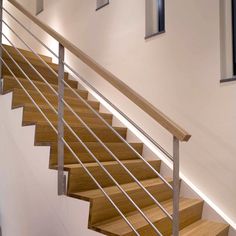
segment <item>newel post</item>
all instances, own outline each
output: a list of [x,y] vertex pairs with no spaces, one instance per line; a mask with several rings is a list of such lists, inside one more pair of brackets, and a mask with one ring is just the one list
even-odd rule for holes
[[58,195],[60,196],[65,194],[66,192],[66,177],[64,174],[64,120],[63,122],[64,116],[64,101],[63,103],[64,95],[64,62],[65,50],[63,45],[59,43],[59,59],[58,66],[59,64],[58,73]]

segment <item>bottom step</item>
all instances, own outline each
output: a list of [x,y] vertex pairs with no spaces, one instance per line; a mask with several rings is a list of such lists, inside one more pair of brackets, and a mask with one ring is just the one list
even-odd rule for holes
[[[202,212],[203,205],[203,201],[196,199],[192,199],[180,198],[180,225],[182,229],[187,226],[192,224],[197,221],[200,220]],[[121,217],[117,217],[94,225],[90,225],[90,228],[106,235],[113,236],[133,236],[134,234],[130,227],[126,223]],[[156,205],[151,205],[153,206],[146,207],[142,209],[145,214],[151,221],[159,230],[163,235],[171,235],[172,230],[170,221],[167,217]],[[139,232],[140,236],[157,236],[156,232],[152,229],[145,219],[136,211],[135,212],[131,212],[125,215],[136,230]],[[172,199],[160,203],[170,214],[172,214]]]
[[228,234],[229,229],[229,225],[223,223],[219,223],[206,220],[200,220],[188,226],[182,230],[180,232],[180,236],[227,236]]

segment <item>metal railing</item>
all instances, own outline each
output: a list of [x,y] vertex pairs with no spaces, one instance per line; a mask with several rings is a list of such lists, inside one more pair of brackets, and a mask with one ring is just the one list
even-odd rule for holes
[[[84,148],[92,158],[105,173],[120,191],[134,207],[147,222],[157,235],[163,235],[149,218],[122,187],[104,166],[86,144],[73,129],[64,118],[64,109],[66,108],[77,118],[80,123],[87,131],[103,148],[111,156],[114,161],[118,163],[146,194],[162,211],[172,223],[174,236],[179,236],[179,185],[180,181],[179,174],[179,138],[173,135],[173,156],[170,154],[160,145],[106,98],[73,68],[65,62],[65,49],[64,45],[61,41],[54,37],[58,42],[58,55],[43,42],[6,9],[2,5],[3,0],[0,0],[0,31],[1,35],[0,40],[1,45],[0,50],[0,72],[2,75],[2,65],[6,68],[41,114],[58,137],[58,142],[57,146],[58,154],[57,158],[58,178],[58,195],[62,195],[66,194],[66,178],[64,172],[64,149],[67,148],[112,205],[136,235],[140,235],[138,231],[119,208],[117,205],[106,192],[99,182],[81,160],[66,140],[64,134],[64,127],[66,127],[75,138]],[[96,134],[93,130],[74,110],[65,99],[64,94],[65,87],[69,88],[82,104],[90,110],[95,116],[99,118],[108,129],[126,145],[146,165],[163,181],[173,193],[173,212],[171,215],[162,205],[122,162]],[[90,105],[88,101],[79,94],[64,78],[65,67],[73,74],[84,84],[91,89],[117,111],[141,133],[171,160],[173,161],[173,186],[117,131],[113,128],[111,124],[104,119],[99,112]],[[55,71],[48,62],[47,62],[25,42],[25,41],[3,18],[3,11],[9,16],[23,29],[45,48],[55,57],[58,59],[58,72]],[[58,99],[58,104],[57,108],[53,105],[49,101],[18,63],[2,44],[2,36],[7,40],[10,45],[14,48],[18,55],[37,75],[52,91]],[[10,32],[20,40],[25,46],[55,77],[58,81],[58,92],[53,87],[35,67],[23,54],[5,34],[2,30],[3,23],[8,28]],[[39,94],[57,116],[58,120],[57,126],[55,126],[27,90],[7,63],[3,56],[3,52],[8,58],[24,76],[24,77]],[[31,20],[35,18],[15,1],[11,0],[10,2]],[[179,129],[174,133],[181,133],[182,140],[186,140],[190,137],[187,133],[185,137],[183,130]],[[49,29],[41,23],[37,25],[47,33]]]

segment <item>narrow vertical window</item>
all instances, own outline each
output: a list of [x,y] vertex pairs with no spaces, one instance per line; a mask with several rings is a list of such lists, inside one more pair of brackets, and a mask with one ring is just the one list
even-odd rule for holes
[[97,3],[96,10],[98,10],[108,5],[109,4],[109,0],[97,0]]
[[222,83],[231,81],[236,80],[236,0],[223,0],[219,1],[220,5],[219,4],[220,14],[220,52],[221,58],[220,56],[221,62],[221,78],[220,82]]
[[158,34],[166,32],[165,31],[165,0],[146,0],[146,34],[145,38],[149,38]]
[[233,44],[233,76],[235,76],[236,74],[236,0],[232,0],[232,28]]
[[44,0],[36,0],[36,15],[40,14],[44,9]]

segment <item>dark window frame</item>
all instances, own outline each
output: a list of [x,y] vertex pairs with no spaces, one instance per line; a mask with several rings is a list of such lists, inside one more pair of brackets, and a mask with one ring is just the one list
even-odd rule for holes
[[236,74],[236,0],[232,0],[232,36],[233,52],[233,76],[235,76]]
[[[110,4],[110,0],[107,0],[107,3],[105,3],[102,5],[96,8],[96,12],[97,11],[101,9]],[[98,4],[97,3],[97,5],[98,5]]]
[[158,22],[158,31],[154,33],[147,35],[145,35],[145,39],[148,39],[155,36],[166,32],[165,25],[165,0],[156,0],[157,2],[158,20],[157,18]]
[[38,15],[44,11],[44,0],[40,0],[41,1],[39,4],[39,0],[37,0],[36,1],[36,15]]
[[233,82],[236,81],[236,0],[231,0],[232,10],[231,8],[232,18],[232,56],[233,73],[232,77],[230,78],[221,79],[220,82],[221,83]]

